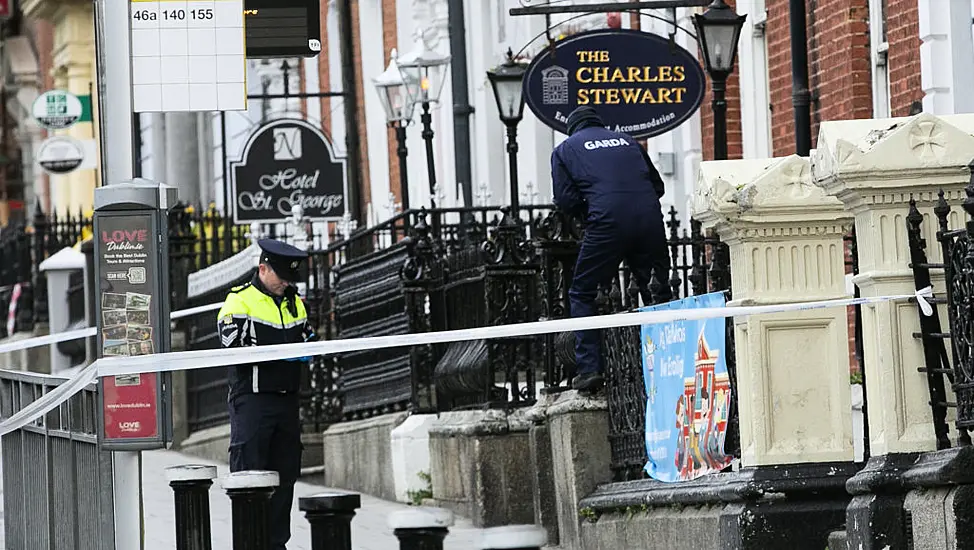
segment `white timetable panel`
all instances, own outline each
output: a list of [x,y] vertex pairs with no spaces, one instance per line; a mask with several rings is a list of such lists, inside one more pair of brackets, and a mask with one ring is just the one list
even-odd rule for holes
[[130,18],[132,38],[131,43],[133,95],[134,112],[161,112],[245,110],[247,106],[245,37],[243,0],[131,0]]

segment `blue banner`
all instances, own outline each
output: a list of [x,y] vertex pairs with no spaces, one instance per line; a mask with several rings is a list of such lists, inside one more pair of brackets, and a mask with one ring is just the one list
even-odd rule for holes
[[[730,464],[732,458],[723,453],[731,401],[730,383],[726,363],[726,318],[715,319],[674,322],[641,326],[640,334],[643,364],[643,377],[647,396],[645,437],[648,459],[645,470],[653,478],[665,482],[688,481],[709,473],[720,471]],[[640,309],[646,311],[725,307],[724,293],[716,292]]]

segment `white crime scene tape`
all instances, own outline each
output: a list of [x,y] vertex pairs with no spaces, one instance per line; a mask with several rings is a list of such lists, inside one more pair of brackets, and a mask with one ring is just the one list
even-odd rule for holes
[[[32,338],[0,345],[0,354],[5,353],[18,351],[78,339],[91,337],[97,335],[97,329],[93,327],[65,332],[63,332]],[[176,320],[200,313],[217,310],[221,308],[224,303],[220,302],[172,312],[170,316],[172,320]]]
[[365,350],[465,341],[528,336],[552,333],[602,329],[665,323],[801,311],[908,300],[916,300],[923,314],[930,317],[934,311],[927,299],[933,296],[932,288],[928,287],[910,294],[876,297],[853,298],[755,306],[729,306],[725,307],[632,312],[597,316],[541,321],[435,332],[369,337],[230,349],[200,350],[126,357],[113,357],[98,359],[71,379],[1,423],[0,437],[23,427],[56,407],[99,377],[199,369]]

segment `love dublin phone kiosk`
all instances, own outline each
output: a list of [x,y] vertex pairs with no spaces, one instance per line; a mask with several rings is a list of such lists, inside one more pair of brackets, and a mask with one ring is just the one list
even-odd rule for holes
[[[96,188],[94,195],[94,251],[97,324],[97,358],[168,353],[171,345],[168,240],[168,210],[176,204],[177,192],[175,187],[140,178],[125,182]],[[171,374],[167,372],[104,377],[99,379],[99,446],[106,451],[137,451],[165,448],[172,441]]]

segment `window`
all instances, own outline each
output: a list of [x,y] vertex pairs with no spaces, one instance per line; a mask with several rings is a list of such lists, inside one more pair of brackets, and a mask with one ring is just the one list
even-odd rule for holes
[[766,158],[772,156],[771,135],[771,121],[767,42],[765,31],[767,16],[764,0],[756,0],[751,3],[739,3],[738,11],[747,15],[741,37],[738,58],[740,77],[741,116],[743,140],[743,153],[745,158]]
[[888,49],[886,21],[887,0],[869,0],[869,20],[872,78],[873,118],[886,118],[891,117],[889,73],[887,59]]

